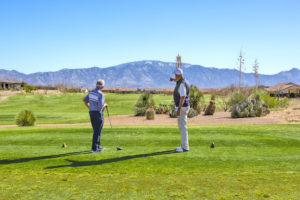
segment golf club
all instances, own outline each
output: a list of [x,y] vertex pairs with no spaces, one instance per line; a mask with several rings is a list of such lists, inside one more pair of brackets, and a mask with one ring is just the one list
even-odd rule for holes
[[[109,114],[108,107],[106,109],[107,111],[108,119],[112,130],[112,126]],[[118,151],[123,149],[121,148],[123,147],[119,147],[118,145],[117,149]],[[118,134],[117,137],[118,139]],[[118,140],[117,139],[117,141],[118,141]]]

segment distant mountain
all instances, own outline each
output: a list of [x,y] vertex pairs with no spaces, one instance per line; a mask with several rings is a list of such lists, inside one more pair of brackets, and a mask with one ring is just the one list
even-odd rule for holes
[[[91,88],[95,87],[95,83],[99,78],[106,80],[106,87],[123,87],[146,88],[167,88],[174,87],[174,83],[169,83],[169,77],[173,76],[173,72],[175,67],[175,63],[156,61],[139,61],[123,64],[111,67],[103,68],[96,67],[79,69],[64,69],[54,72],[41,72],[29,74],[27,75],[16,71],[0,70],[0,78],[13,78],[21,80],[33,85],[53,85],[61,83],[71,86],[81,86]],[[200,88],[221,88],[233,84],[237,85],[239,71],[232,69],[225,69],[209,68],[198,65],[193,65],[184,63],[182,67],[184,72],[184,76],[188,79],[190,83],[195,85]],[[289,71],[285,71],[272,75],[259,74],[259,84],[269,86],[282,82],[293,82],[300,85],[300,69],[294,68]],[[247,86],[251,86],[255,85],[255,81],[253,73],[242,73],[242,85]]]

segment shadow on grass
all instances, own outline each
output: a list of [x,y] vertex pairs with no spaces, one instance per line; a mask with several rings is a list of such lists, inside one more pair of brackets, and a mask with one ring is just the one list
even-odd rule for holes
[[126,156],[122,157],[106,159],[95,161],[77,161],[68,159],[64,159],[67,160],[65,161],[72,162],[68,165],[55,166],[44,168],[46,169],[50,169],[68,167],[79,167],[95,165],[100,165],[108,163],[118,162],[122,161],[127,160],[144,157],[156,156],[160,155],[176,153],[174,150],[168,150],[170,151],[153,152],[155,153],[142,154]]
[[34,157],[26,158],[22,158],[6,160],[0,160],[0,165],[11,164],[27,162],[36,160],[40,160],[54,158],[70,156],[83,154],[87,154],[90,152],[88,151],[82,151],[80,152],[74,152],[62,154],[54,155],[44,156]]

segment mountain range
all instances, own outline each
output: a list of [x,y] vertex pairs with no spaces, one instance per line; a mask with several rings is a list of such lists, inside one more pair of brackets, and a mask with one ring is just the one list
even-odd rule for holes
[[[12,78],[24,81],[29,84],[34,85],[53,85],[61,83],[71,86],[80,86],[89,88],[93,88],[97,79],[104,79],[106,83],[106,87],[122,87],[145,88],[170,88],[174,87],[174,83],[169,82],[169,77],[174,76],[175,62],[149,61],[138,61],[105,68],[94,67],[77,69],[64,69],[53,72],[41,72],[26,74],[13,70],[8,70],[0,69],[0,78]],[[222,88],[233,84],[236,85],[238,84],[239,71],[235,69],[226,69],[210,68],[199,65],[193,65],[185,63],[181,65],[184,72],[184,76],[188,79],[190,83],[200,88]],[[300,85],[300,69],[294,68],[288,71],[283,71],[273,75],[267,75],[259,74],[259,84],[262,85],[269,86],[283,82],[293,82]],[[255,85],[255,79],[253,73],[242,73],[242,86],[251,86]]]

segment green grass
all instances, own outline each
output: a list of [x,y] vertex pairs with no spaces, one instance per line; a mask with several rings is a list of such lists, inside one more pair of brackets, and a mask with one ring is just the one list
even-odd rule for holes
[[[32,111],[36,115],[38,124],[61,123],[74,123],[89,122],[89,116],[87,108],[84,105],[82,100],[86,94],[74,94],[70,93],[68,94],[40,95],[26,94],[28,95],[20,95],[12,96],[6,99],[1,101],[0,106],[0,124],[15,124],[15,117],[21,110],[28,109]],[[109,93],[105,95],[106,101],[110,106],[109,110],[111,115],[134,114],[134,106],[140,94],[115,94]],[[156,104],[164,103],[167,104],[172,100],[172,96],[158,95],[154,95],[154,99]]]
[[[43,128],[38,127],[10,128],[0,129],[0,199],[135,199],[279,199],[297,199],[300,195],[300,125],[237,125],[235,126],[189,126],[190,152],[174,154],[171,150],[180,144],[180,135],[177,127],[115,127],[111,129],[105,126],[102,137],[102,145],[106,148],[103,153],[89,154],[92,132],[91,127],[77,127]],[[121,151],[115,150],[116,145],[120,145],[125,149]],[[213,140],[216,148],[212,149],[208,147]],[[65,149],[60,146],[65,142],[69,145]]]

